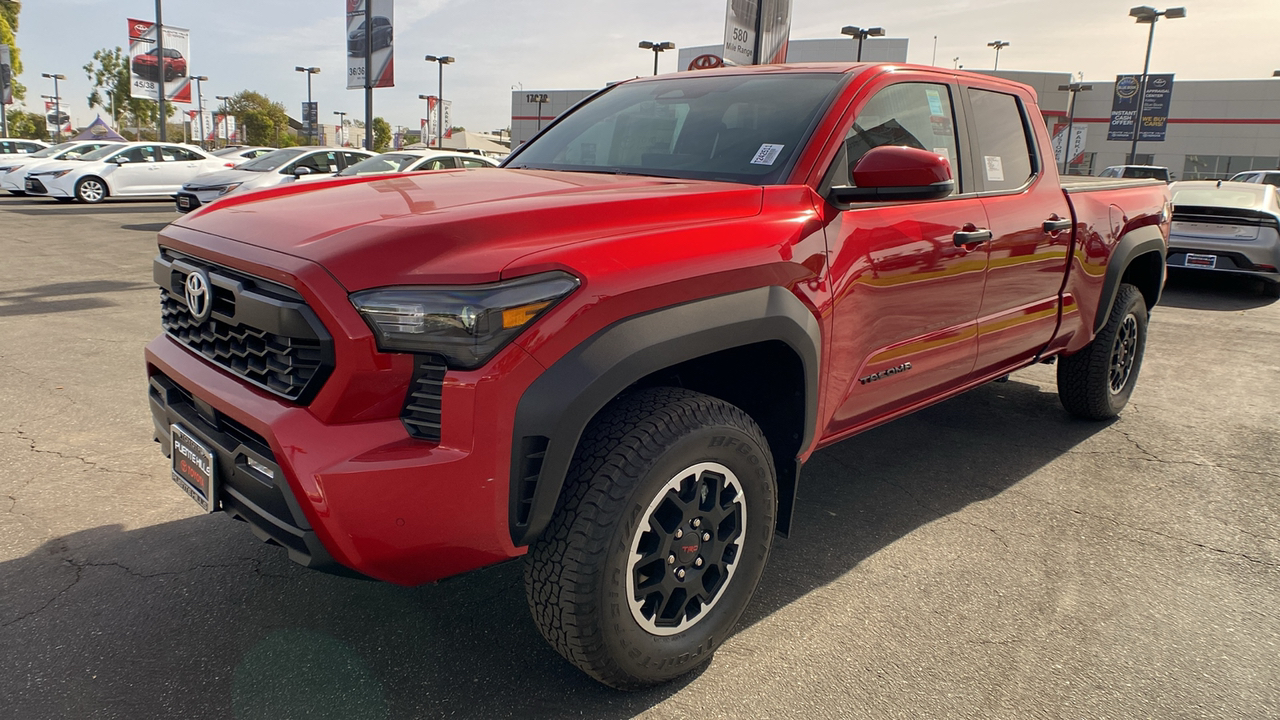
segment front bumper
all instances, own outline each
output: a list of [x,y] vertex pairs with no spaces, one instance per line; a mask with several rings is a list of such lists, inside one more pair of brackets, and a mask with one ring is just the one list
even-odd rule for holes
[[28,176],[24,184],[25,191],[30,194],[54,197],[74,197],[73,189],[67,181],[67,176],[60,178],[44,175],[39,176]]

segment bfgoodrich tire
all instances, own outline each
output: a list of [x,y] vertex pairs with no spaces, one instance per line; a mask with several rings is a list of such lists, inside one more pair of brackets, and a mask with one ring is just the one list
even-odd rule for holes
[[705,665],[733,628],[754,593],[771,548],[776,514],[775,472],[766,438],[752,419],[735,406],[699,393],[673,388],[653,388],[626,396],[604,410],[583,435],[552,522],[528,550],[524,580],[531,613],[541,633],[560,654],[593,678],[614,688],[632,690],[665,682]]
[[1086,419],[1103,420],[1117,416],[1127,403],[1136,384],[1144,353],[1148,322],[1148,315],[1144,297],[1134,285],[1121,284],[1105,325],[1091,343],[1073,355],[1062,358],[1057,367],[1057,383],[1060,400],[1069,413]]

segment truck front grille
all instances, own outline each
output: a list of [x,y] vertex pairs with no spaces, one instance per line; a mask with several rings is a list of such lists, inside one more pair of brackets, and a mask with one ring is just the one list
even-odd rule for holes
[[[155,260],[155,279],[161,290],[161,324],[168,335],[205,359],[257,386],[287,399],[303,403],[313,398],[333,368],[333,342],[300,294],[285,286],[165,249]],[[209,314],[203,321],[194,317],[187,305],[184,289],[187,276],[198,269],[208,275],[212,306]]]

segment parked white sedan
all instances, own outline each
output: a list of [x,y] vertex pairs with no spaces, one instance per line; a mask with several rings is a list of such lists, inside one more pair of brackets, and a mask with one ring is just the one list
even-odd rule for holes
[[16,157],[24,157],[44,149],[48,147],[48,144],[41,141],[35,140],[12,138],[0,138],[0,159],[10,159]]
[[192,146],[166,143],[134,142],[103,148],[74,160],[48,164],[28,174],[24,183],[24,191],[31,195],[47,196],[64,201],[76,200],[86,203],[98,203],[109,197],[171,197],[186,182],[202,173],[225,166],[225,161]]
[[199,176],[184,184],[175,197],[177,211],[185,213],[212,202],[230,193],[262,189],[292,182],[319,179],[332,176],[349,165],[354,165],[376,154],[364,150],[345,148],[311,147],[295,147],[277,150],[236,166],[234,169],[222,169]]
[[62,160],[73,160],[94,151],[115,143],[99,141],[90,142],[74,141],[52,146],[31,154],[0,159],[0,188],[14,195],[25,195],[24,185],[27,174],[45,164]]
[[364,160],[337,173],[337,177],[365,176],[406,172],[418,172],[444,169],[497,167],[498,163],[490,158],[469,153],[432,150],[402,150],[382,154]]

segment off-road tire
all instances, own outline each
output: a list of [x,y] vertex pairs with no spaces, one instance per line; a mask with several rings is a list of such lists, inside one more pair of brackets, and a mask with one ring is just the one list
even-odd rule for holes
[[[95,204],[103,202],[109,195],[109,190],[105,181],[95,176],[88,176],[78,181],[75,186],[75,199],[79,202],[90,204]],[[91,188],[97,188],[96,192]]]
[[1057,364],[1057,384],[1060,401],[1067,411],[1079,417],[1092,420],[1105,420],[1117,416],[1128,402],[1138,377],[1144,353],[1148,324],[1148,315],[1145,299],[1136,286],[1121,284],[1104,327],[1090,343],[1075,354],[1062,358]]
[[[596,680],[617,689],[636,690],[667,681],[705,666],[718,646],[727,638],[754,593],[771,547],[776,515],[776,476],[767,441],[757,424],[738,407],[702,394],[678,388],[650,388],[622,397],[603,410],[583,434],[551,523],[529,549],[524,574],[528,602],[538,630],[561,655]],[[678,476],[707,463],[731,471],[743,491],[721,495],[740,498],[743,517],[735,565],[713,600],[695,609],[675,627],[646,630],[633,610],[627,590],[640,566],[631,554],[635,544],[655,527],[650,521],[674,491],[669,488]],[[687,578],[695,578],[691,564]]]

